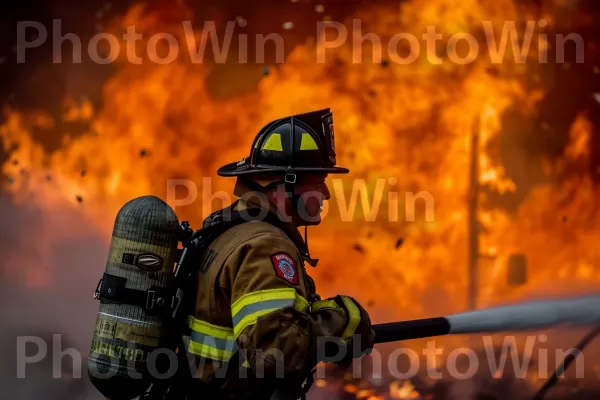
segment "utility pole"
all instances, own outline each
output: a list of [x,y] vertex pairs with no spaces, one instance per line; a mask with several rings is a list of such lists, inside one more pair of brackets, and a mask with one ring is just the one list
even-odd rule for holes
[[472,126],[471,139],[471,145],[469,177],[468,210],[468,264],[469,284],[468,301],[470,310],[477,310],[478,285],[479,232],[478,208],[479,186],[479,139],[480,117],[477,116]]

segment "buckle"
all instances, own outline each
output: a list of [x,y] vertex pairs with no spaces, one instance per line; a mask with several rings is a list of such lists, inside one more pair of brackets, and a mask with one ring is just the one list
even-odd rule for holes
[[94,299],[99,299],[100,295],[100,288],[102,284],[103,280],[103,279],[104,278],[100,279],[95,290],[94,295]]
[[154,308],[155,301],[155,296],[156,292],[153,290],[148,290],[147,293],[146,305],[146,309],[151,310]]
[[[286,173],[285,177],[284,179],[285,183],[292,183],[292,184],[296,183],[297,178],[296,174],[292,173]],[[292,179],[294,180],[291,180]]]

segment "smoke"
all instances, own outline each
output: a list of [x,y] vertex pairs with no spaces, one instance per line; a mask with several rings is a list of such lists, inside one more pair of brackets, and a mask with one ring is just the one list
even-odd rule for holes
[[576,326],[582,326],[600,324],[600,295],[590,295],[583,297],[568,299],[537,301],[515,305],[499,307],[453,315],[448,317],[451,327],[452,334],[515,331],[545,329],[561,325]]
[[[86,225],[83,214],[66,209],[51,213],[31,205],[16,206],[6,197],[0,196],[0,218],[2,222],[0,234],[0,317],[3,327],[0,333],[0,348],[4,357],[0,366],[0,385],[6,398],[37,399],[101,399],[89,383],[86,370],[88,353],[98,307],[93,297],[93,292],[104,267],[108,244]],[[24,378],[17,378],[17,337],[30,336],[40,338],[47,346],[47,355],[39,362],[26,365]],[[74,360],[68,355],[61,357],[61,352],[73,347],[81,356],[81,360]],[[33,356],[37,350],[36,345],[26,347],[26,356]],[[53,335],[60,335],[60,348],[53,348]],[[73,377],[78,368],[81,372],[81,378]]]

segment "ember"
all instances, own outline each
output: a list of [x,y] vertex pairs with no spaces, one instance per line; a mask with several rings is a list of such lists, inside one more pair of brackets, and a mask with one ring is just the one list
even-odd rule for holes
[[413,386],[410,381],[405,381],[403,382],[393,382],[390,386],[390,394],[392,399],[400,399],[404,400],[409,399],[418,399],[422,396],[418,393]]

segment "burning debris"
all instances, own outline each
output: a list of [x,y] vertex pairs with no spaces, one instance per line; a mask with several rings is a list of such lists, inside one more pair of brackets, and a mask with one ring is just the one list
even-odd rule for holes
[[365,250],[361,244],[356,243],[353,245],[353,249],[358,252],[362,254],[366,251]]
[[487,73],[494,77],[499,77],[500,75],[500,71],[498,68],[492,67],[490,67],[486,69],[486,71]]

